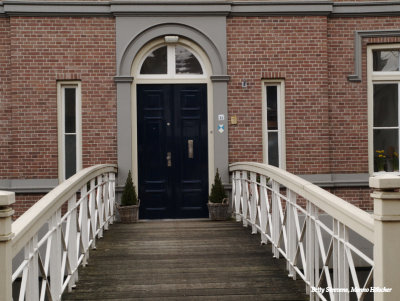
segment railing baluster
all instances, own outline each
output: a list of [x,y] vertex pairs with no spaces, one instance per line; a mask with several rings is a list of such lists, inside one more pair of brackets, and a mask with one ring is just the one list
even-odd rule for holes
[[82,201],[81,202],[79,214],[79,218],[81,231],[81,236],[82,246],[84,253],[83,263],[82,261],[83,266],[86,266],[88,258],[87,259],[89,241],[88,216],[88,203],[87,190],[87,186],[86,184],[80,189]]
[[242,197],[241,201],[242,209],[242,218],[243,226],[246,226],[247,228],[248,222],[247,220],[248,216],[248,200],[249,196],[248,187],[248,183],[247,179],[248,179],[247,173],[248,172],[244,171],[242,173],[242,179],[241,183],[242,189]]
[[266,237],[267,232],[267,228],[268,210],[268,203],[267,205],[268,199],[266,186],[267,184],[266,177],[262,175],[260,177],[260,203],[261,210],[260,219],[261,235],[262,243],[265,244],[268,242],[267,235]]
[[108,188],[109,196],[109,207],[110,223],[111,225],[114,221],[114,217],[115,199],[115,174],[113,173],[109,173],[109,190]]
[[[333,286],[335,287],[339,287],[339,254],[339,236],[338,229],[339,231],[338,223],[339,222],[334,219],[332,219],[333,235],[333,254],[332,252],[333,259]],[[338,292],[334,292],[334,294],[335,300],[339,300],[339,294]]]
[[[349,266],[348,261],[346,255],[345,246],[344,242],[348,242],[348,232],[346,228],[342,223],[338,222],[338,232],[340,241],[339,242],[339,253],[338,251],[339,259],[339,288],[348,288],[349,286]],[[339,300],[342,301],[347,301],[349,300],[349,296],[348,294],[344,292],[340,292],[339,295]]]
[[102,199],[103,195],[102,191],[103,189],[103,181],[102,176],[98,176],[97,179],[97,194],[96,198],[97,208],[97,214],[98,226],[97,224],[96,233],[98,230],[98,238],[104,237],[103,236],[102,226],[104,221],[103,219],[104,215],[103,213],[104,207],[102,203]]
[[90,232],[89,234],[92,241],[92,248],[95,249],[96,247],[96,233],[97,229],[96,206],[96,190],[95,179],[92,179],[90,182],[89,206],[90,224]]
[[104,175],[103,180],[105,182],[103,186],[103,203],[104,209],[103,213],[104,223],[104,230],[108,230],[109,228],[109,222],[108,218],[109,214],[109,200],[110,202],[108,191],[108,183],[109,185],[108,174]]
[[309,285],[307,293],[311,294],[310,295],[310,300],[314,300],[314,293],[311,292],[310,287],[315,287],[314,270],[314,263],[315,265],[314,258],[315,253],[314,244],[314,238],[315,226],[311,217],[313,216],[313,206],[308,200],[306,206],[307,207],[306,226],[306,263],[305,274],[307,282],[309,282]]
[[49,257],[50,255],[50,266],[51,292],[53,300],[57,300],[61,294],[62,284],[62,279],[64,272],[61,268],[61,256],[62,252],[61,243],[61,231],[60,227],[61,219],[61,209],[58,209],[55,214],[51,218],[49,227],[54,230],[52,234],[52,242]]
[[[314,273],[313,286],[317,287],[318,280],[320,275],[320,260],[319,262],[320,254],[319,246],[316,228],[317,226],[316,221],[317,221],[319,217],[318,209],[313,203],[312,205],[312,211],[314,219],[312,221],[313,225],[313,229],[312,233],[314,248],[314,270],[311,272]],[[319,301],[320,299],[316,293],[314,299],[314,301]]]
[[275,258],[279,258],[278,241],[279,239],[280,225],[279,206],[278,202],[279,202],[278,196],[280,187],[279,183],[275,181],[272,181],[272,193],[271,197],[272,207],[272,247],[273,255]]
[[288,202],[286,203],[287,217],[287,231],[288,235],[287,254],[288,260],[287,264],[287,268],[289,272],[289,276],[295,279],[296,273],[293,267],[296,250],[297,243],[296,242],[296,229],[294,213],[297,195],[292,191],[288,189]]
[[38,260],[38,255],[37,251],[38,243],[38,238],[36,233],[25,247],[25,260],[29,261],[28,265],[27,282],[25,298],[26,301],[35,301],[39,299],[39,285],[38,281],[39,277]]
[[241,178],[240,180],[241,175],[240,171],[238,171],[233,174],[237,175],[235,177],[235,187],[236,191],[235,196],[235,209],[236,221],[241,221],[241,216],[242,212],[241,211],[242,207],[241,206],[242,202],[241,199],[242,191],[242,187]]
[[76,197],[76,193],[68,200],[68,211],[70,211],[68,218],[69,226],[67,231],[68,235],[68,244],[67,248],[68,252],[68,257],[71,269],[71,280],[68,286],[70,292],[75,285],[75,283],[78,279],[78,275],[77,266],[78,262],[77,243],[77,226]]
[[250,172],[250,179],[251,183],[250,185],[251,189],[250,208],[250,220],[252,227],[252,234],[257,234],[256,219],[258,196],[256,180],[256,173],[252,172],[251,174]]

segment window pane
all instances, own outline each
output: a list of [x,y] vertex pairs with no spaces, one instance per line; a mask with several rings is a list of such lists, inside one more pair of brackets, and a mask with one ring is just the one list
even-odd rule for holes
[[65,178],[67,179],[76,173],[76,135],[65,135]]
[[277,108],[277,86],[267,86],[266,89],[267,89],[266,94],[267,92],[267,118],[268,130],[274,130],[278,129],[278,118],[277,113],[278,115]]
[[279,167],[279,157],[278,138],[278,133],[276,132],[271,132],[269,133],[268,134],[268,164],[278,167]]
[[390,51],[386,50],[375,50],[377,51],[373,51],[373,71],[399,71],[399,51],[397,50]]
[[176,74],[203,74],[203,72],[200,64],[196,57],[189,51],[185,48],[181,46],[176,46],[175,50],[176,68]]
[[398,170],[398,130],[388,129],[380,129],[378,130],[374,130],[374,171],[391,171]]
[[162,47],[155,50],[150,54],[148,56],[143,63],[141,69],[140,73],[143,74],[167,74],[167,45]]
[[373,105],[374,122],[373,123],[374,127],[398,126],[398,84],[374,84],[374,107]]
[[75,133],[76,129],[76,89],[74,88],[66,88],[64,89],[65,97],[65,132],[68,133]]

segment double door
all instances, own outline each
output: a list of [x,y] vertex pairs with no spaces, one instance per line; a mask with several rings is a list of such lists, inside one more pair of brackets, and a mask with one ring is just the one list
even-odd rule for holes
[[137,86],[138,152],[138,190],[141,201],[140,212],[140,219],[185,218],[207,217],[208,179],[207,90],[206,84],[144,84]]

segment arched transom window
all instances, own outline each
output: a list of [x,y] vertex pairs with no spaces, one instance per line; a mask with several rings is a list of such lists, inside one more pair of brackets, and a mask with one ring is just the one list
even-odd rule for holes
[[156,77],[161,78],[201,78],[205,77],[205,73],[203,65],[195,51],[181,44],[165,44],[154,47],[146,53],[141,63],[138,76],[142,78],[152,78]]

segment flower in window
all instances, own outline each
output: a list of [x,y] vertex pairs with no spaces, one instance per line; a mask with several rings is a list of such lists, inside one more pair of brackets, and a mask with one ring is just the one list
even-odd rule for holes
[[378,171],[385,171],[386,155],[384,154],[384,150],[376,150],[376,163]]

